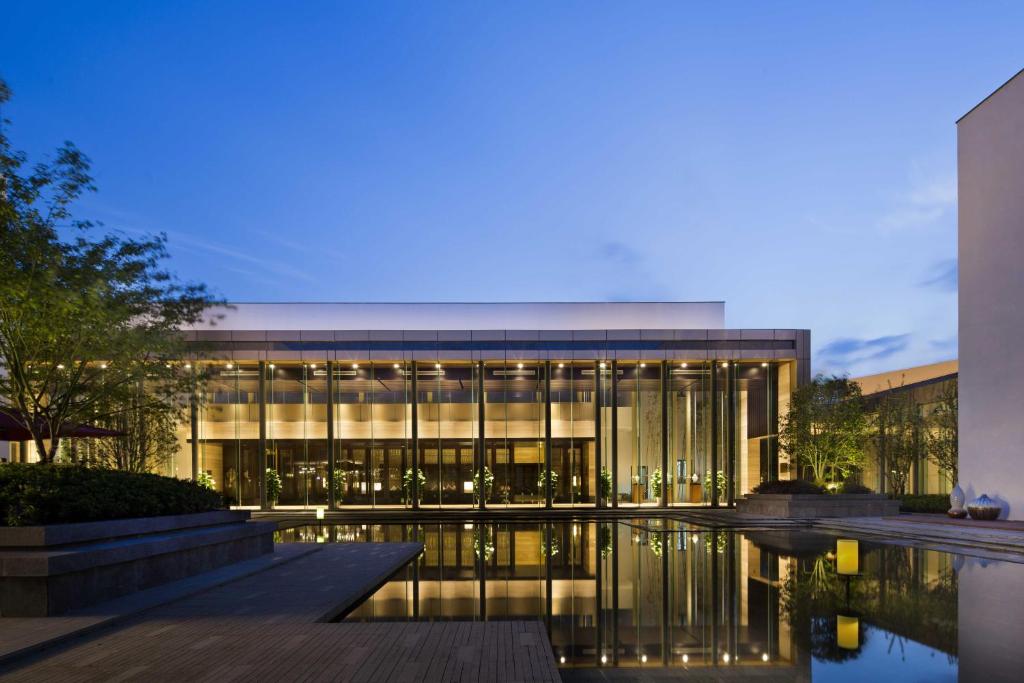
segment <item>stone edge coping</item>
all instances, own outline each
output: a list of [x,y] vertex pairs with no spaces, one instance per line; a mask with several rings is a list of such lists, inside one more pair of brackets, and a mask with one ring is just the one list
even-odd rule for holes
[[17,622],[38,621],[58,622],[63,619],[74,619],[81,625],[71,624],[35,641],[9,649],[0,643],[0,679],[6,671],[6,666],[22,658],[114,625],[143,612],[220,587],[227,584],[282,565],[320,550],[321,546],[310,544],[283,544],[290,548],[232,564],[113,599],[56,616],[23,618],[15,617],[0,619],[0,634],[7,620],[17,626]]
[[749,501],[762,500],[775,501],[812,502],[816,503],[829,500],[829,504],[847,504],[858,501],[873,502],[894,500],[882,494],[750,494],[736,498],[737,501]]
[[317,618],[315,622],[333,622],[353,607],[361,603],[368,598],[387,582],[390,578],[407,566],[412,561],[425,551],[425,544],[420,541],[387,542],[388,545],[396,545],[401,546],[397,562],[393,570],[376,575],[350,593],[349,598],[333,606]]
[[241,522],[250,518],[249,510],[219,510],[210,512],[133,518],[64,524],[17,527],[0,527],[0,548],[55,546],[156,533],[181,529]]
[[272,534],[278,526],[271,522],[246,521],[209,527],[195,527],[173,530],[167,533],[125,538],[76,547],[61,547],[52,549],[22,548],[0,551],[0,577],[42,577],[70,573],[182,551],[204,546],[240,540],[264,534]]

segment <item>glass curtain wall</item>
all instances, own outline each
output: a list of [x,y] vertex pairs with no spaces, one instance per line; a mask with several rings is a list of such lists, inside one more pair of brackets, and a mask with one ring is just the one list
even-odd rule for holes
[[543,364],[509,360],[486,364],[484,369],[486,466],[495,479],[487,500],[489,506],[539,505],[544,503],[544,492],[542,475],[544,464],[544,400]]
[[594,362],[558,362],[553,364],[551,387],[553,504],[591,506],[595,503],[596,480],[594,404],[595,377]]
[[426,483],[421,494],[421,507],[470,507],[473,501],[474,452],[477,420],[477,366],[463,362],[439,362],[433,363],[417,363],[419,401],[418,412],[419,461]]
[[669,448],[669,467],[672,473],[674,484],[670,501],[679,504],[703,504],[703,478],[706,471],[710,471],[710,368],[706,363],[692,362],[673,362],[668,366]]
[[661,494],[654,485],[661,475],[662,423],[662,408],[660,364],[642,362],[620,363],[621,373],[618,384],[619,427],[618,456],[620,493],[624,483],[628,484],[628,502],[619,502],[628,505],[656,505]]
[[386,362],[339,362],[334,365],[333,394],[335,453],[335,504],[339,506],[400,506],[403,501],[403,475],[410,466],[408,451],[410,397],[407,373],[402,363]]
[[327,505],[326,363],[304,363],[268,363],[266,367],[267,417],[267,467],[276,470],[281,480],[281,491],[277,503],[284,507],[298,506],[303,507]]
[[213,479],[214,488],[223,494],[231,505],[258,506],[260,501],[258,443],[259,432],[258,365],[226,362],[205,366],[204,380],[200,386],[199,426],[199,469]]

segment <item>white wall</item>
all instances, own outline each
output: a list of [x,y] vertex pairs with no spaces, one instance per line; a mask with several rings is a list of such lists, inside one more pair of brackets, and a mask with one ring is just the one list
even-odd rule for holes
[[659,302],[637,303],[595,302],[590,303],[234,303],[234,309],[222,311],[225,317],[214,324],[197,325],[197,329],[255,330],[507,330],[720,329],[724,328],[724,302]]
[[960,480],[969,500],[983,492],[997,499],[1004,507],[1004,517],[1024,520],[1024,72],[1020,73],[958,122],[959,232]]

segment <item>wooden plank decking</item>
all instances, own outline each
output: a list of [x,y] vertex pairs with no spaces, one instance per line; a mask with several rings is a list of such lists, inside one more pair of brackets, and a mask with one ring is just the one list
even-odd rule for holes
[[421,622],[325,623],[321,620],[338,613],[419,552],[420,544],[341,544],[323,546],[320,550],[286,564],[129,618],[121,625],[38,654],[0,670],[0,679],[14,681],[112,681],[116,680],[177,681],[282,680],[335,681],[560,681],[545,629],[540,622]]

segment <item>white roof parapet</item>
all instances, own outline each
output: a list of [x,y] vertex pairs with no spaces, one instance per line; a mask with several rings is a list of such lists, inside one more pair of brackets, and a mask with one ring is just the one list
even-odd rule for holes
[[596,302],[480,303],[232,303],[233,308],[221,311],[223,319],[196,325],[190,329],[251,330],[599,330],[640,329],[724,329],[724,302]]

